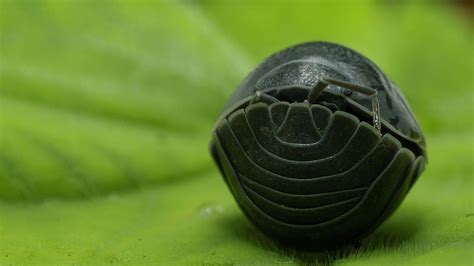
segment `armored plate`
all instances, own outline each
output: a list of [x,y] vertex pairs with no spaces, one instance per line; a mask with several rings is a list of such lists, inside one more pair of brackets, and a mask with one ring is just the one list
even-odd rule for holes
[[[322,43],[310,43],[293,47],[271,56],[246,78],[228,102],[214,128],[210,151],[230,190],[242,210],[257,227],[270,236],[285,242],[323,247],[360,238],[372,231],[396,209],[423,170],[425,163],[425,148],[423,135],[398,89],[367,59],[348,49],[334,44]],[[304,101],[311,87],[322,77],[328,77],[368,86],[378,90],[382,119],[382,132],[378,131],[371,123],[371,98],[354,92],[350,93],[341,87],[330,86],[314,104]]]

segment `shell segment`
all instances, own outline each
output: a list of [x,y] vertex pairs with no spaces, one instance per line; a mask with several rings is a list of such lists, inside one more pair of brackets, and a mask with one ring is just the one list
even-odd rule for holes
[[255,224],[271,235],[287,240],[331,242],[336,239],[349,239],[363,235],[373,228],[397,206],[412,184],[424,163],[423,156],[417,158],[394,137],[388,133],[380,137],[371,125],[348,113],[340,111],[332,112],[327,108],[318,104],[277,102],[270,105],[263,103],[256,103],[237,110],[219,123],[214,134],[214,139],[211,151],[239,205]]

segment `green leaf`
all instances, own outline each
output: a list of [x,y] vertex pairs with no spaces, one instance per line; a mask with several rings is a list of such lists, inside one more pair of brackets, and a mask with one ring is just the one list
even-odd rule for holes
[[[474,264],[473,154],[473,76],[472,30],[467,18],[456,7],[446,4],[430,5],[421,3],[390,5],[367,1],[363,3],[347,2],[343,9],[340,2],[265,2],[243,1],[233,2],[105,1],[3,1],[0,7],[0,264],[140,264],[224,264],[371,264]],[[429,159],[427,169],[398,211],[377,231],[357,245],[331,251],[299,251],[279,246],[255,229],[239,210],[208,154],[207,147],[212,126],[227,98],[238,83],[263,57],[288,46],[309,40],[323,40],[341,43],[365,54],[380,66],[401,87],[427,136]]]

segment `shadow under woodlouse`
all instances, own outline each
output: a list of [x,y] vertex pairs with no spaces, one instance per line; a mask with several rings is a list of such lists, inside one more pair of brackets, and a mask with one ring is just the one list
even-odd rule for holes
[[333,265],[338,261],[353,257],[368,255],[370,253],[383,250],[388,251],[395,249],[408,242],[415,236],[420,227],[420,219],[416,219],[418,215],[414,212],[405,211],[404,213],[398,213],[396,219],[390,219],[377,230],[373,233],[363,239],[334,246],[325,247],[323,246],[299,246],[289,245],[272,239],[259,230],[248,221],[243,214],[236,213],[222,217],[219,224],[222,230],[234,236],[240,241],[275,254],[275,263],[294,263],[306,265]]

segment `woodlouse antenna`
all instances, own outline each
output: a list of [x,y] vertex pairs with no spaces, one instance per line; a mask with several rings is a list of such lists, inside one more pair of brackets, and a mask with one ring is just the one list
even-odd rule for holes
[[314,103],[319,97],[325,88],[330,85],[334,85],[348,89],[362,94],[367,95],[372,97],[372,101],[373,123],[375,128],[379,135],[381,135],[380,106],[379,108],[378,95],[377,90],[368,87],[339,80],[330,78],[321,78],[309,92],[306,100],[310,103]]
[[263,102],[269,104],[275,103],[279,100],[275,98],[260,91],[256,91],[254,95],[250,101],[249,104],[253,104],[259,102]]

